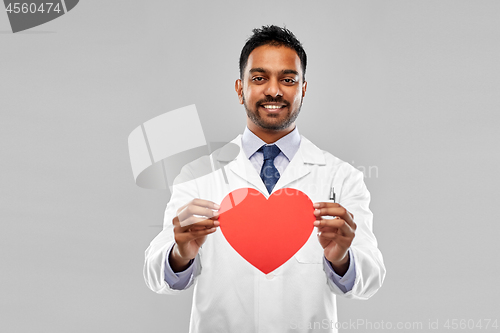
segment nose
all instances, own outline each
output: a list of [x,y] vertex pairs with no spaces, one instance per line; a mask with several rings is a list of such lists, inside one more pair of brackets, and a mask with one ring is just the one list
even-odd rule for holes
[[280,88],[280,87],[279,83],[277,79],[270,79],[264,92],[267,95],[272,97],[283,96],[283,94]]

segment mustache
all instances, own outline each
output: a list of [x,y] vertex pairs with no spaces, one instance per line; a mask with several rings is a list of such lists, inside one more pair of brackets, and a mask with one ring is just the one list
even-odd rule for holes
[[258,107],[266,103],[280,103],[286,105],[284,106],[289,106],[290,104],[289,102],[285,100],[280,96],[278,98],[274,98],[270,96],[269,96],[265,99],[264,99],[257,101],[256,106]]

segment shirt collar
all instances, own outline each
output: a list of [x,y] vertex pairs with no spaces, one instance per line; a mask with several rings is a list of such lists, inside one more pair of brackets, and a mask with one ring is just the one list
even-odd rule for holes
[[[276,144],[281,151],[290,162],[294,156],[297,152],[300,146],[301,138],[297,126],[295,126],[294,130],[288,134],[272,144]],[[246,126],[241,139],[242,144],[242,148],[245,154],[249,159],[266,143],[247,128]]]

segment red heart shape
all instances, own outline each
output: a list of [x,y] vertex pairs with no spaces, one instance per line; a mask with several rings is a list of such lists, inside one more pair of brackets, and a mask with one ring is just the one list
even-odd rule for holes
[[290,259],[307,241],[314,227],[313,223],[316,219],[312,202],[307,195],[298,190],[289,188],[281,189],[275,192],[267,199],[259,191],[249,188],[242,188],[229,193],[223,200],[221,204],[219,220],[222,233],[231,246],[247,261],[265,274],[270,273]]

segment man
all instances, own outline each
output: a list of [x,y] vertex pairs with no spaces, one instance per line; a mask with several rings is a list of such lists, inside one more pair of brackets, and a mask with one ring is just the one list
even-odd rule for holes
[[[241,147],[240,153],[220,170],[199,178],[191,176],[208,161],[201,159],[187,165],[182,170],[166,210],[164,229],[152,242],[146,253],[144,273],[147,285],[157,293],[174,294],[195,285],[190,327],[190,332],[202,333],[241,332],[336,332],[336,295],[366,300],[379,289],[385,276],[385,267],[372,230],[372,214],[368,208],[370,197],[364,184],[361,172],[330,154],[321,150],[299,134],[295,124],[307,87],[305,79],[306,55],[300,43],[290,31],[274,26],[267,26],[253,31],[254,35],[247,40],[240,57],[240,79],[236,80],[235,87],[239,100],[247,112],[247,126],[242,136],[238,136],[233,142]],[[230,246],[219,229],[218,210],[222,199],[230,192],[242,188],[254,188],[267,196],[282,188],[298,189],[306,194],[314,203],[315,231],[292,258],[268,274],[264,274],[246,261]],[[332,188],[337,193],[338,204],[329,199]],[[218,161],[218,155],[214,153],[210,158],[210,163]]]

